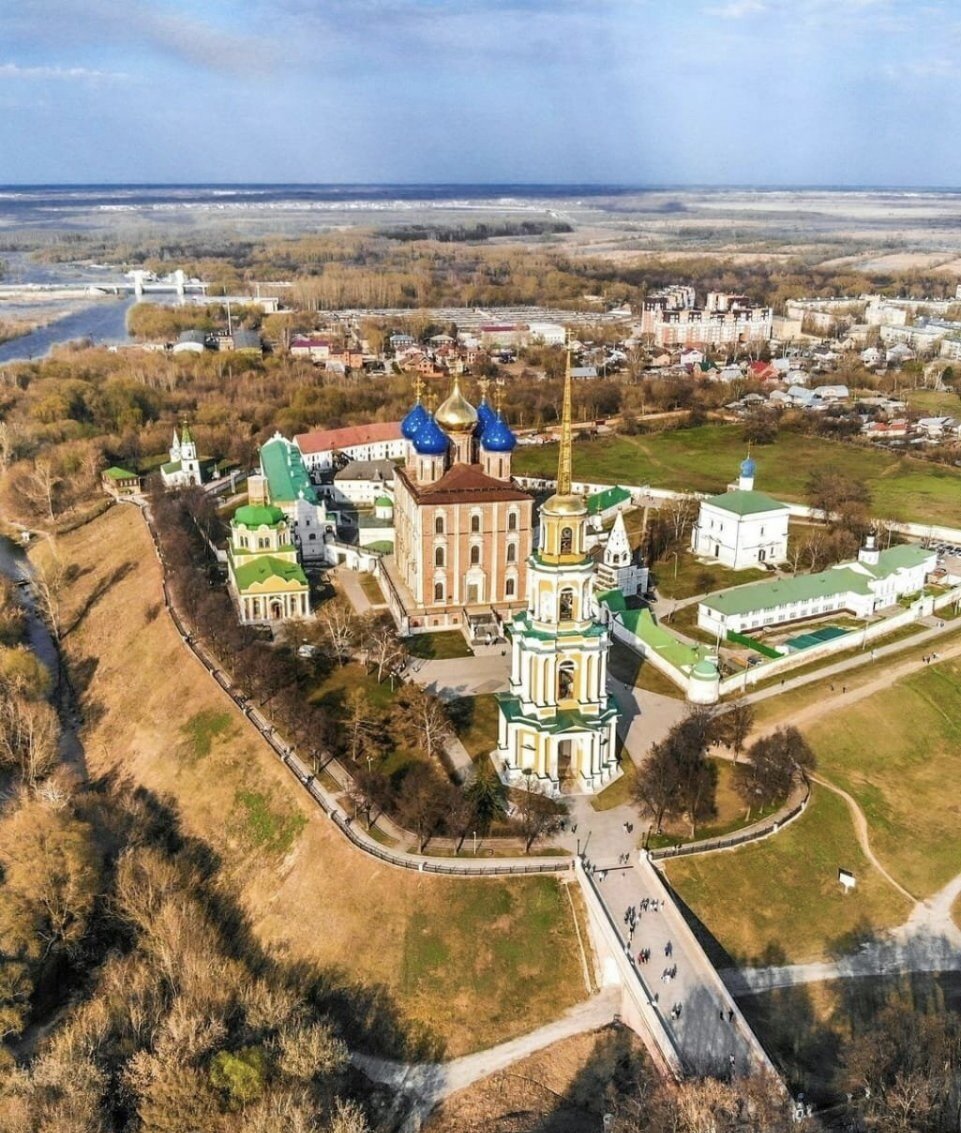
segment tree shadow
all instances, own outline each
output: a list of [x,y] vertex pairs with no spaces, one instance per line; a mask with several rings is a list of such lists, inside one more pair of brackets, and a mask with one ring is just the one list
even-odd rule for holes
[[128,560],[98,582],[74,615],[69,625],[64,628],[60,638],[65,638],[70,634],[77,630],[95,606],[112,588],[135,570],[137,566],[136,562]]

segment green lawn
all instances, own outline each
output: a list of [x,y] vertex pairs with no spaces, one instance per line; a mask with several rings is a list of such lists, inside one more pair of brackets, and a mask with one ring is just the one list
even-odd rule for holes
[[885,689],[815,723],[807,735],[817,754],[821,773],[856,797],[865,813],[870,827],[872,847],[889,871],[910,891],[921,898],[930,896],[961,871],[961,855],[957,835],[961,814],[961,793],[955,788],[961,774],[961,662],[949,661],[922,668]]
[[[477,999],[485,1003],[492,1017],[484,1022],[487,1033],[509,1029],[516,1014],[515,996],[522,994],[526,1005],[543,1011],[549,1018],[584,994],[577,941],[565,889],[553,877],[499,880],[473,880],[449,887],[444,915],[439,919],[435,905],[411,908],[404,934],[402,985],[405,999],[417,1003],[421,999],[435,1011],[440,1004],[452,1015],[470,1011]],[[456,961],[467,953],[473,960],[466,972]],[[546,946],[553,963],[542,963]],[[478,1046],[483,1045],[483,1035],[478,1035]]]
[[590,806],[596,811],[603,811],[616,808],[631,802],[631,792],[637,773],[637,768],[629,756],[622,756],[621,763],[623,774],[614,782],[597,794],[590,797]]
[[961,415],[961,397],[953,391],[938,391],[930,389],[917,389],[915,390],[901,390],[900,397],[912,408],[917,409],[929,416],[951,416],[956,417]]
[[[933,516],[946,525],[961,525],[961,471],[857,444],[838,442],[782,430],[776,443],[754,449],[758,465],[757,488],[784,500],[804,502],[805,482],[811,470],[831,466],[870,485],[874,498],[873,513],[894,519],[930,522]],[[746,450],[742,427],[735,425],[706,425],[695,428],[647,435],[579,442],[574,448],[574,476],[596,482],[651,485],[656,487],[719,493],[735,477]],[[520,447],[514,457],[515,473],[555,476],[557,455],[555,445]]]
[[680,600],[701,594],[758,581],[771,576],[763,570],[751,569],[735,571],[714,563],[699,561],[688,551],[679,553],[676,565],[673,555],[657,564],[654,569],[658,595],[663,598]]
[[[724,949],[738,963],[756,964],[811,961],[850,949],[858,935],[902,923],[910,910],[909,903],[872,869],[858,845],[848,809],[843,800],[822,788],[817,788],[805,814],[774,837],[731,851],[665,863],[670,883]],[[836,880],[838,867],[853,870],[858,886],[848,895]]]
[[404,643],[411,656],[420,659],[448,659],[468,657],[473,655],[463,635],[458,631],[442,631],[444,632],[418,634],[408,637]]
[[485,757],[497,746],[498,723],[498,704],[493,694],[485,694],[480,696],[459,698],[450,705],[451,715],[455,722],[455,728],[459,738],[474,761]]

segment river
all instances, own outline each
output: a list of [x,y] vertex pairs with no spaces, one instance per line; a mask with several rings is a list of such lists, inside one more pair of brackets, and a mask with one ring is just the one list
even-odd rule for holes
[[[79,339],[90,339],[96,344],[116,344],[133,342],[126,328],[126,314],[137,301],[176,303],[176,296],[162,293],[146,294],[141,301],[134,297],[108,297],[74,302],[72,311],[61,318],[28,334],[20,336],[0,345],[0,363],[35,359],[45,356],[56,344]],[[2,258],[5,266],[4,283],[76,284],[80,282],[109,285],[128,282],[119,270],[95,265],[37,263],[22,253],[4,253]],[[63,307],[63,301],[58,299],[56,306]],[[42,296],[38,296],[37,303],[42,303]]]
[[[78,732],[80,721],[77,702],[69,681],[64,679],[58,648],[38,610],[31,588],[27,586],[17,586],[17,600],[25,612],[27,621],[27,644],[52,675],[55,691],[52,701],[57,709],[61,727],[60,752],[62,761],[76,770],[82,778],[86,778],[86,764],[84,751]],[[0,573],[15,583],[29,582],[32,577],[32,569],[24,550],[12,541],[0,535]]]

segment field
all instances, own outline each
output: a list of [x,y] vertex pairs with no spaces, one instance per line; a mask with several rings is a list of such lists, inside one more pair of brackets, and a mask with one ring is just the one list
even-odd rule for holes
[[276,955],[323,973],[333,990],[344,989],[356,1026],[377,1015],[381,1048],[399,1050],[404,1036],[423,1037],[430,1048],[453,1055],[482,1048],[547,1022],[585,994],[567,893],[552,879],[457,881],[428,877],[387,867],[352,849],[294,786],[260,739],[182,645],[161,605],[159,569],[141,518],[134,508],[116,507],[59,541],[59,554],[80,571],[65,596],[68,624],[105,579],[113,579],[64,641],[75,683],[82,694],[86,723],[83,735],[90,775],[122,774],[173,810],[183,835],[201,840],[221,863],[224,884],[236,892],[257,938]]
[[[832,441],[782,430],[775,443],[754,449],[758,466],[757,489],[792,502],[804,502],[805,481],[811,470],[831,467],[867,484],[872,489],[874,514],[895,520],[930,522],[935,515],[942,524],[961,526],[961,470],[854,444]],[[747,449],[742,430],[738,425],[709,425],[664,433],[581,442],[574,446],[574,476],[594,482],[649,485],[656,487],[703,492],[720,492],[734,479]],[[515,473],[555,476],[557,454],[555,445],[519,448],[514,459]]]
[[[860,934],[901,924],[910,910],[909,903],[873,870],[859,847],[845,802],[823,788],[815,788],[812,800],[804,814],[776,836],[733,851],[672,861],[665,866],[671,884],[724,950],[737,963],[762,964],[816,960],[850,948]],[[851,894],[844,894],[837,880],[838,867],[853,871],[859,884]]]
[[961,796],[947,785],[956,783],[961,773],[961,662],[953,660],[925,667],[837,713],[822,718],[806,732],[818,756],[820,772],[856,797],[869,823],[872,848],[894,877],[920,899],[931,896],[961,871],[961,852],[956,835],[961,817]]
[[961,413],[961,397],[955,392],[951,390],[914,389],[914,390],[900,390],[901,399],[905,401],[909,407],[922,411],[929,416],[936,416],[940,415],[956,417]]
[[451,712],[458,737],[473,760],[477,760],[486,757],[497,744],[498,728],[498,708],[496,699],[493,694],[483,694],[478,696],[460,698],[451,705]]
[[454,659],[472,656],[472,652],[465,639],[458,630],[413,635],[405,640],[405,647],[411,656],[420,659]]
[[676,565],[673,555],[660,562],[655,570],[657,595],[662,598],[679,600],[714,591],[758,581],[770,577],[766,571],[751,569],[735,571],[713,563],[700,561],[687,552],[679,553]]

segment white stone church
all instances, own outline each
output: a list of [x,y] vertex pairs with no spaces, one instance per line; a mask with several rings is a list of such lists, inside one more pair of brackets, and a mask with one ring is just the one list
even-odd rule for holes
[[713,561],[732,569],[738,570],[770,564],[777,565],[787,561],[788,532],[790,511],[788,506],[754,489],[756,463],[749,455],[741,464],[737,488],[702,500],[697,522],[692,531],[691,549],[697,557]]

